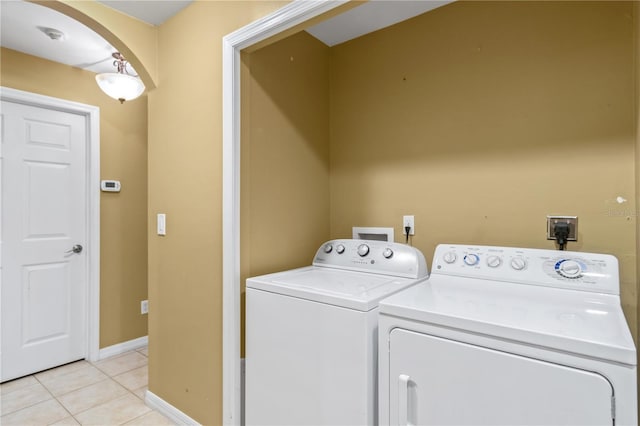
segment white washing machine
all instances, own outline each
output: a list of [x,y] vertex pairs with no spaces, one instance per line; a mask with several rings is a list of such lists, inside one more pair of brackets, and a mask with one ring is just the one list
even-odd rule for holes
[[419,250],[406,245],[379,241],[347,240],[334,240],[324,244],[316,253],[312,266],[247,279],[246,296],[246,338],[245,419],[247,425],[343,425],[373,425],[377,423],[377,310],[379,300],[426,279],[428,275],[425,259]]
[[637,425],[636,350],[620,305],[618,266],[617,259],[611,255],[545,250],[479,246],[441,245],[436,248],[429,280],[394,295],[380,302],[379,336],[380,382],[380,425]]

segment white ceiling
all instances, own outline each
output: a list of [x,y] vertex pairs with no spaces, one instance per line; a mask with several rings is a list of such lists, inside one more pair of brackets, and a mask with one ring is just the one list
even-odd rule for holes
[[97,0],[98,2],[143,21],[155,25],[159,25],[163,23],[171,17],[190,4],[194,0],[137,0],[133,1],[121,0]]
[[453,0],[436,1],[432,0],[371,0],[361,6],[351,9],[344,13],[306,29],[306,31],[329,46],[333,46],[408,19],[452,2]]
[[[0,0],[0,45],[4,47],[35,56],[94,72],[114,72],[112,53],[116,51],[107,41],[86,26],[63,14],[43,6],[20,0]],[[193,0],[158,1],[154,0],[113,0],[100,2],[119,11],[153,25],[159,25],[190,4]],[[64,33],[64,40],[54,41],[39,28],[53,28]],[[129,69],[135,75],[135,70]]]
[[[111,54],[117,50],[100,36],[84,25],[60,13],[46,7],[20,0],[0,0],[0,45],[13,50],[98,73],[103,72],[115,72]],[[335,17],[309,28],[308,32],[329,46],[335,45],[394,24],[449,3],[454,0],[372,0]],[[99,0],[100,3],[153,25],[160,25],[192,2],[191,0]],[[53,40],[41,30],[45,28],[53,28],[64,33],[63,40]]]
[[[79,22],[51,9],[28,2],[11,0],[2,0],[0,4],[0,41],[2,46],[35,56],[96,72],[114,72],[112,53],[115,49],[108,42]],[[63,40],[55,41],[51,39],[38,28],[52,28],[62,31],[65,35]]]

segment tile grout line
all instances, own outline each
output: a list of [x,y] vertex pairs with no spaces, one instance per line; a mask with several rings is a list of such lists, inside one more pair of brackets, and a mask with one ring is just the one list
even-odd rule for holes
[[[26,409],[34,407],[39,404],[42,404],[49,401],[54,401],[58,403],[69,415],[64,417],[74,417],[71,413],[58,399],[51,391],[48,387],[37,378],[35,374],[32,374],[24,377],[32,377],[36,382],[35,384],[39,385],[49,394],[50,398],[30,404],[8,413],[2,413],[2,417],[1,415],[0,418],[8,416],[19,412]],[[33,386],[32,384],[27,386]],[[23,388],[19,388],[18,391]]]
[[[127,373],[141,367],[146,366],[148,367],[148,357],[140,352],[139,350],[133,350],[108,358],[104,360],[101,360],[95,363],[89,362],[90,365],[92,365],[103,373],[107,375],[108,377],[113,378],[118,375]],[[144,357],[145,357],[145,361],[144,365],[141,365],[118,373],[113,375],[102,369],[98,364],[102,362],[104,365],[105,361],[109,360],[109,361],[117,359],[134,353],[137,353]]]
[[[141,399],[131,390],[115,379],[116,376],[130,372],[139,368],[145,367],[148,368],[148,357],[140,352],[136,348],[136,350],[129,351],[109,359],[117,359],[133,353],[137,353],[145,357],[145,364],[137,367],[132,368],[128,370],[122,371],[112,375],[112,374],[102,369],[97,364],[91,363],[93,366],[108,376],[109,379],[116,383],[124,389],[127,393],[119,396],[111,400],[97,405],[82,411],[82,412],[76,414],[79,415],[83,413],[99,406],[123,397],[126,395],[130,394],[139,400]],[[131,419],[126,420],[123,424],[130,422],[139,418],[149,413],[148,412],[136,417]],[[72,416],[77,423],[82,424],[75,416]],[[144,403],[144,400],[141,401]]]
[[[93,363],[89,362],[92,365],[97,369],[106,375],[108,380],[110,380],[122,387],[127,393],[113,398],[108,401],[105,401],[101,403],[88,408],[76,414],[79,415],[90,410],[123,397],[128,394],[131,394],[138,399],[140,399],[134,392],[115,379],[116,376],[130,372],[139,368],[145,367],[149,368],[147,362],[143,365],[138,366],[125,371],[119,372],[113,375],[101,368],[97,365]],[[108,359],[110,360],[117,359],[130,354],[134,353],[139,353],[138,350],[132,350]],[[132,419],[127,420],[125,423],[132,421],[146,414],[146,413]],[[80,420],[75,417],[73,414],[72,417],[77,423],[81,424]],[[139,354],[143,356],[145,354]],[[145,357],[145,359],[149,357]]]
[[[51,397],[47,399],[35,402],[28,405],[23,406],[19,409],[15,409],[7,413],[1,412],[0,419],[7,416],[32,407],[39,404],[49,401],[56,398],[48,389],[34,377],[37,382],[36,384],[40,385]],[[28,385],[8,393],[9,394],[16,391],[22,390],[26,387],[36,385],[34,384]],[[29,377],[28,375],[24,377]],[[2,424],[0,421],[0,425]]]
[[[49,388],[36,377],[33,375],[34,378],[51,394],[53,398],[69,415],[70,416],[65,417],[65,418],[70,417],[79,424],[81,424],[80,423],[64,404],[54,395],[53,394]],[[58,422],[65,419],[63,418],[56,421],[57,422]],[[59,396],[63,396],[67,394],[66,393],[62,395]],[[65,376],[66,374],[62,375]]]
[[[88,384],[64,393],[59,395],[58,396],[58,397],[62,397],[71,393],[79,390],[84,389],[95,384],[108,379],[111,378],[110,376],[103,372],[104,371],[99,370],[101,373],[105,375],[105,379],[101,380],[96,381],[98,382]],[[57,398],[44,382],[41,382],[34,374],[34,378],[40,382],[44,388],[53,395],[56,400]],[[72,373],[76,372],[75,371],[71,371],[73,372],[66,373],[61,376],[56,378],[55,381],[57,381]],[[92,366],[92,364],[88,362],[86,363],[90,366]]]
[[[76,416],[100,406],[111,402],[119,398],[131,395],[148,407],[149,411],[127,420],[121,424],[123,424],[135,421],[153,412],[158,411],[146,405],[144,398],[139,396],[136,392],[146,387],[148,390],[148,381],[141,387],[134,389],[130,389],[114,378],[141,368],[148,368],[148,355],[142,352],[149,350],[146,347],[132,350],[111,358],[116,359],[126,355],[137,353],[144,357],[145,362],[141,365],[122,371],[118,371],[117,374],[111,374],[88,360],[76,361],[86,363],[86,365],[94,368],[106,377],[99,381],[85,385],[57,396],[52,391],[44,382],[54,383],[68,375],[73,373],[78,370],[72,370],[50,380],[42,380],[34,374],[25,377],[30,377],[35,381],[30,385],[28,384],[13,390],[8,393],[18,391],[24,387],[37,384],[43,388],[50,397],[46,400],[37,402],[6,414],[2,413],[1,417],[15,413],[20,411],[48,401],[54,401],[63,408],[67,415],[63,418],[55,421],[58,422],[65,419],[72,419],[79,424],[82,424]],[[89,407],[74,415],[60,399],[69,394],[109,380],[124,389],[125,393],[119,396]]]

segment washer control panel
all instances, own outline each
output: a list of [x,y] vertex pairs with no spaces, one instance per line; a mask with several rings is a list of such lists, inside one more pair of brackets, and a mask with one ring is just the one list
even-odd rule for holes
[[550,250],[486,246],[473,246],[442,244],[437,246],[432,267],[432,274],[450,275],[509,282],[615,294],[619,294],[619,278],[618,261],[613,255]]
[[419,250],[410,246],[398,243],[370,240],[346,239],[342,240],[332,240],[325,243],[318,249],[313,261],[313,266],[319,266],[396,276],[416,279],[427,278],[429,274],[425,258]]

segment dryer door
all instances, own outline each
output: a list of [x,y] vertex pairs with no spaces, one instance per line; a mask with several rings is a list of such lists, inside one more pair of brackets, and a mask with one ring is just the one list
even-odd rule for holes
[[472,345],[395,328],[390,335],[389,425],[601,425],[612,424],[612,400],[613,390],[609,382],[602,376],[594,373]]

